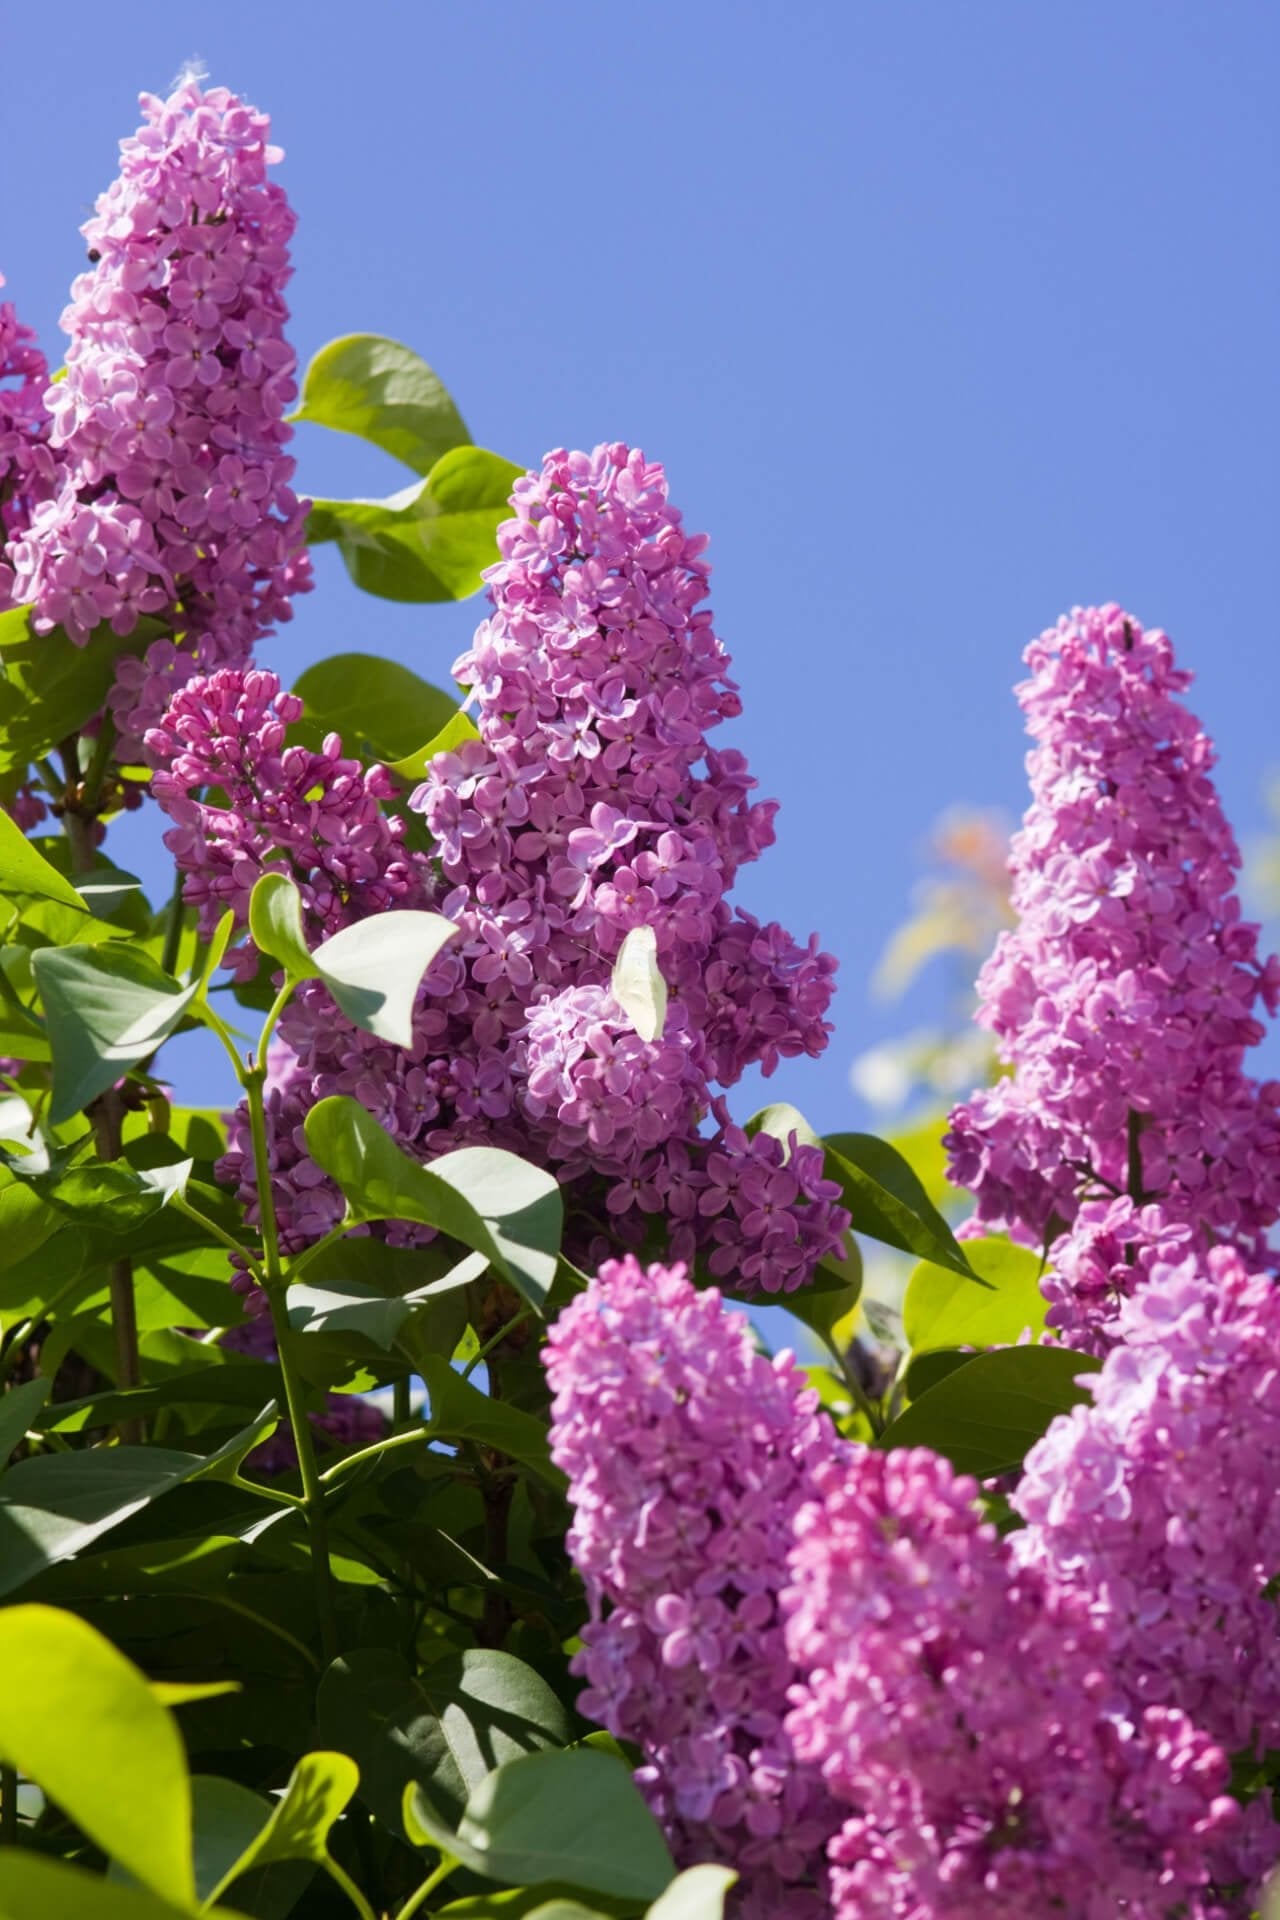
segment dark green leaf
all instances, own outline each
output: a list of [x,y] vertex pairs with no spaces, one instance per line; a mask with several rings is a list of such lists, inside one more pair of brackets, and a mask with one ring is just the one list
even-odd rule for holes
[[495,1400],[464,1379],[442,1355],[422,1356],[422,1376],[429,1395],[429,1425],[433,1433],[446,1440],[475,1442],[521,1461],[554,1487],[563,1485],[562,1475],[551,1463],[545,1425],[539,1418],[505,1401]]
[[367,439],[420,474],[427,475],[443,453],[469,443],[470,437],[455,405],[437,376],[415,352],[395,340],[373,334],[354,334],[332,340],[313,357],[304,379],[301,403],[294,417]]
[[510,491],[523,469],[487,450],[465,445],[442,455],[425,479],[380,500],[315,500],[310,514],[307,539],[313,544],[336,541],[354,583],[366,592],[399,601],[436,602],[462,599],[480,590],[483,570],[497,560],[496,528],[511,515]]
[[52,1389],[52,1380],[35,1378],[10,1388],[0,1396],[0,1473],[2,1473],[11,1453],[35,1423]]
[[590,1747],[525,1755],[501,1766],[473,1789],[455,1835],[437,1818],[422,1794],[412,1789],[406,1797],[406,1816],[411,1818],[410,1839],[438,1845],[482,1877],[515,1886],[558,1880],[589,1891],[650,1900],[662,1892],[674,1876],[674,1864],[660,1831],[623,1763]]
[[23,607],[0,614],[0,771],[22,769],[49,752],[101,710],[114,681],[119,658],[140,655],[167,630],[156,620],[142,619],[128,637],[117,636],[106,623],[95,630],[84,647],[73,645],[61,628],[41,635],[30,631],[31,608]]
[[431,1663],[415,1677],[396,1652],[366,1647],[335,1661],[322,1680],[317,1701],[318,1735],[330,1745],[349,1754],[360,1768],[360,1796],[392,1834],[398,1832],[405,1788],[414,1783],[424,1791],[440,1817],[454,1824],[461,1818],[470,1791],[498,1765],[524,1752],[564,1746],[572,1736],[567,1712],[545,1681],[525,1663],[503,1651],[475,1648]]
[[221,1478],[234,1471],[246,1454],[275,1428],[274,1406],[211,1455],[203,1456],[155,1447],[122,1446],[31,1458],[11,1467],[0,1481],[0,1595],[15,1590],[47,1567],[72,1556],[164,1494],[193,1478]]
[[932,1204],[914,1171],[894,1147],[874,1136],[856,1133],[841,1133],[825,1138],[826,1174],[841,1185],[844,1203],[852,1215],[853,1230],[974,1279],[962,1251],[945,1219]]
[[1059,1414],[1091,1398],[1087,1388],[1076,1384],[1081,1376],[1098,1370],[1100,1362],[1091,1356],[1049,1347],[1023,1346],[983,1353],[944,1377],[905,1409],[883,1434],[879,1444],[884,1447],[927,1446],[949,1458],[958,1470],[984,1478],[1018,1468],[1029,1450]]
[[34,955],[32,963],[44,1008],[54,1065],[54,1092],[50,1116],[55,1125],[72,1117],[144,1059],[177,1028],[198,991],[197,985],[183,988],[143,953],[119,943],[102,948],[44,949]]
[[455,718],[458,702],[456,688],[446,692],[426,682],[408,668],[382,656],[352,652],[329,657],[308,668],[296,682],[294,692],[305,701],[304,723],[309,720],[318,731],[340,733],[347,752],[389,763],[410,752],[416,743],[431,738]]

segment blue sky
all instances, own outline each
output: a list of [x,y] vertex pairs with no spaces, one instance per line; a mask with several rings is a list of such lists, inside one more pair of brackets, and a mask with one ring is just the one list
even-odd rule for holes
[[[664,461],[688,522],[712,533],[716,611],[747,702],[734,736],[781,807],[779,846],[742,880],[744,903],[802,935],[815,926],[842,963],[836,1033],[825,1061],[785,1066],[772,1085],[826,1129],[859,1123],[846,1072],[854,1053],[927,1012],[939,986],[927,981],[906,1012],[875,1007],[866,986],[885,935],[902,915],[931,821],[954,800],[1021,810],[1023,737],[1010,692],[1024,641],[1073,603],[1115,598],[1172,633],[1223,756],[1222,787],[1241,834],[1261,826],[1263,778],[1280,761],[1276,446],[1280,444],[1279,13],[1263,0],[1213,7],[1181,0],[1084,0],[1067,9],[1007,0],[792,1],[662,0],[640,7],[512,3],[186,6],[72,0],[55,12],[9,9],[0,25],[8,188],[0,221],[0,266],[24,315],[58,354],[57,317],[82,256],[77,227],[110,175],[140,87],[162,90],[189,56],[272,114],[300,224],[292,298],[301,357],[343,331],[386,331],[417,347],[448,382],[477,441],[531,464],[550,446],[626,437]],[[328,549],[318,555],[318,590],[262,657],[288,678],[329,651],[386,650],[438,680],[465,643],[478,607],[404,608],[362,598]],[[302,482],[320,494],[384,491],[403,477],[353,443],[308,428],[298,439]]]

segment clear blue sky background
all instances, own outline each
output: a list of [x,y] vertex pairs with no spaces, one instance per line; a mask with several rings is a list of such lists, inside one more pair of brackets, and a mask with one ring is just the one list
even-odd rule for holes
[[[735,737],[782,806],[779,847],[743,879],[745,904],[803,934],[815,925],[842,962],[837,1031],[826,1060],[786,1067],[772,1084],[827,1129],[856,1121],[846,1073],[853,1054],[930,1008],[928,982],[906,1014],[872,1006],[866,984],[885,936],[902,914],[931,821],[952,800],[1021,809],[1023,739],[1010,691],[1025,640],[1075,602],[1115,598],[1172,632],[1224,757],[1222,784],[1239,831],[1258,828],[1280,701],[1277,608],[1280,12],[1266,0],[1079,0],[1069,9],[1017,0],[642,4],[268,4],[72,3],[6,10],[0,28],[6,174],[0,256],[11,294],[57,356],[57,317],[83,254],[76,228],[110,175],[140,87],[162,90],[189,55],[272,114],[300,224],[292,298],[301,357],[343,331],[378,330],[407,340],[437,366],[479,442],[531,463],[549,446],[627,437],[664,461],[689,523],[712,532],[716,607],[747,701]],[[384,649],[438,680],[467,639],[478,607],[404,608],[362,598],[330,549],[292,628],[262,656],[289,677],[328,651]],[[303,483],[323,493],[384,491],[404,478],[353,443],[307,428],[299,443]]]

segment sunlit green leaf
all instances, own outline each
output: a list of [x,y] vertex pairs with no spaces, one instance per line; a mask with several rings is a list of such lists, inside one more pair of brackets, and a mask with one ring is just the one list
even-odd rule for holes
[[916,1267],[909,1278],[903,1304],[903,1329],[909,1347],[914,1350],[967,1346],[980,1347],[1014,1345],[1028,1332],[1036,1339],[1044,1330],[1047,1303],[1040,1289],[1040,1255],[1000,1237],[964,1242],[965,1255],[974,1271],[988,1282],[988,1289],[978,1289],[960,1275],[926,1261]]
[[190,1790],[183,1743],[171,1715],[156,1702],[144,1677],[102,1634],[74,1615],[32,1604],[0,1611],[0,1753],[22,1773],[35,1781],[108,1855],[154,1892],[180,1903],[194,1899]]
[[424,476],[446,451],[469,443],[470,437],[457,409],[437,375],[414,351],[393,339],[373,334],[352,334],[330,341],[314,356],[305,373],[300,405],[294,417],[367,439]]
[[308,522],[308,539],[313,545],[335,540],[355,584],[370,594],[401,601],[436,602],[463,599],[480,589],[483,569],[497,561],[496,528],[511,515],[510,494],[523,469],[485,449],[462,445],[441,456],[425,479],[382,499],[315,500]]
[[120,942],[103,948],[42,949],[31,962],[42,999],[54,1064],[54,1093],[50,1116],[55,1125],[69,1119],[117,1081],[125,1071],[148,1057],[179,1025],[199,989],[194,985],[184,988],[143,953]]

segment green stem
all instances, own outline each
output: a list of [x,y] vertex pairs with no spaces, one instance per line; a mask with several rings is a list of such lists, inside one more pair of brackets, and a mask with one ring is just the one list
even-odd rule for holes
[[0,1768],[0,1845],[14,1847],[18,1845],[18,1816],[17,1799],[18,1783],[16,1769],[4,1763]]
[[486,1341],[471,1357],[463,1371],[462,1378],[467,1381],[480,1363],[518,1327],[530,1317],[533,1308],[526,1306]]
[[268,1299],[283,1380],[289,1419],[299,1463],[322,1640],[327,1660],[337,1657],[339,1649],[321,1482],[317,1467],[312,1431],[305,1407],[301,1380],[295,1365],[295,1334],[289,1323],[286,1302],[286,1280],[282,1267],[268,1152],[264,1098],[265,1069],[260,1066],[241,1071],[250,1120],[263,1249],[262,1283]]
[[[108,1283],[114,1343],[117,1387],[124,1392],[140,1387],[142,1381],[132,1262],[126,1254],[112,1262],[108,1269]],[[93,1103],[92,1120],[99,1157],[105,1161],[115,1161],[121,1157],[123,1112],[119,1094],[111,1089]],[[124,1444],[141,1444],[145,1438],[145,1424],[140,1414],[121,1422],[117,1435]]]
[[424,1883],[417,1888],[400,1909],[395,1920],[408,1920],[420,1911],[427,1899],[457,1869],[458,1861],[445,1853],[440,1863]]
[[425,1425],[415,1427],[346,1456],[320,1476],[321,1484],[327,1487],[350,1471],[392,1449],[429,1440],[434,1437],[432,1429]]
[[165,973],[172,974],[175,969],[182,937],[184,917],[184,876],[180,870],[175,873],[175,879],[169,902],[165,926],[164,940],[160,964]]
[[211,1236],[245,1261],[248,1270],[258,1284],[262,1285],[262,1270],[256,1258],[237,1240],[180,1194],[174,1194],[167,1203],[175,1211],[190,1219]]
[[289,1283],[292,1284],[298,1280],[314,1258],[329,1247],[346,1237],[353,1223],[349,1220],[344,1220],[293,1258],[290,1263],[289,1276]]
[[109,713],[104,712],[94,744],[92,755],[81,786],[78,806],[80,811],[91,821],[96,817],[103,783],[117,736],[115,724]]
[[883,1429],[883,1422],[879,1413],[856,1374],[847,1352],[842,1352],[832,1339],[823,1335],[823,1342],[835,1363],[842,1381],[846,1387],[857,1410],[861,1412],[868,1421],[874,1437],[878,1438]]
[[323,1862],[324,1867],[334,1881],[346,1894],[363,1920],[377,1920],[377,1917],[363,1894],[342,1867],[333,1859],[332,1855],[326,1855]]

